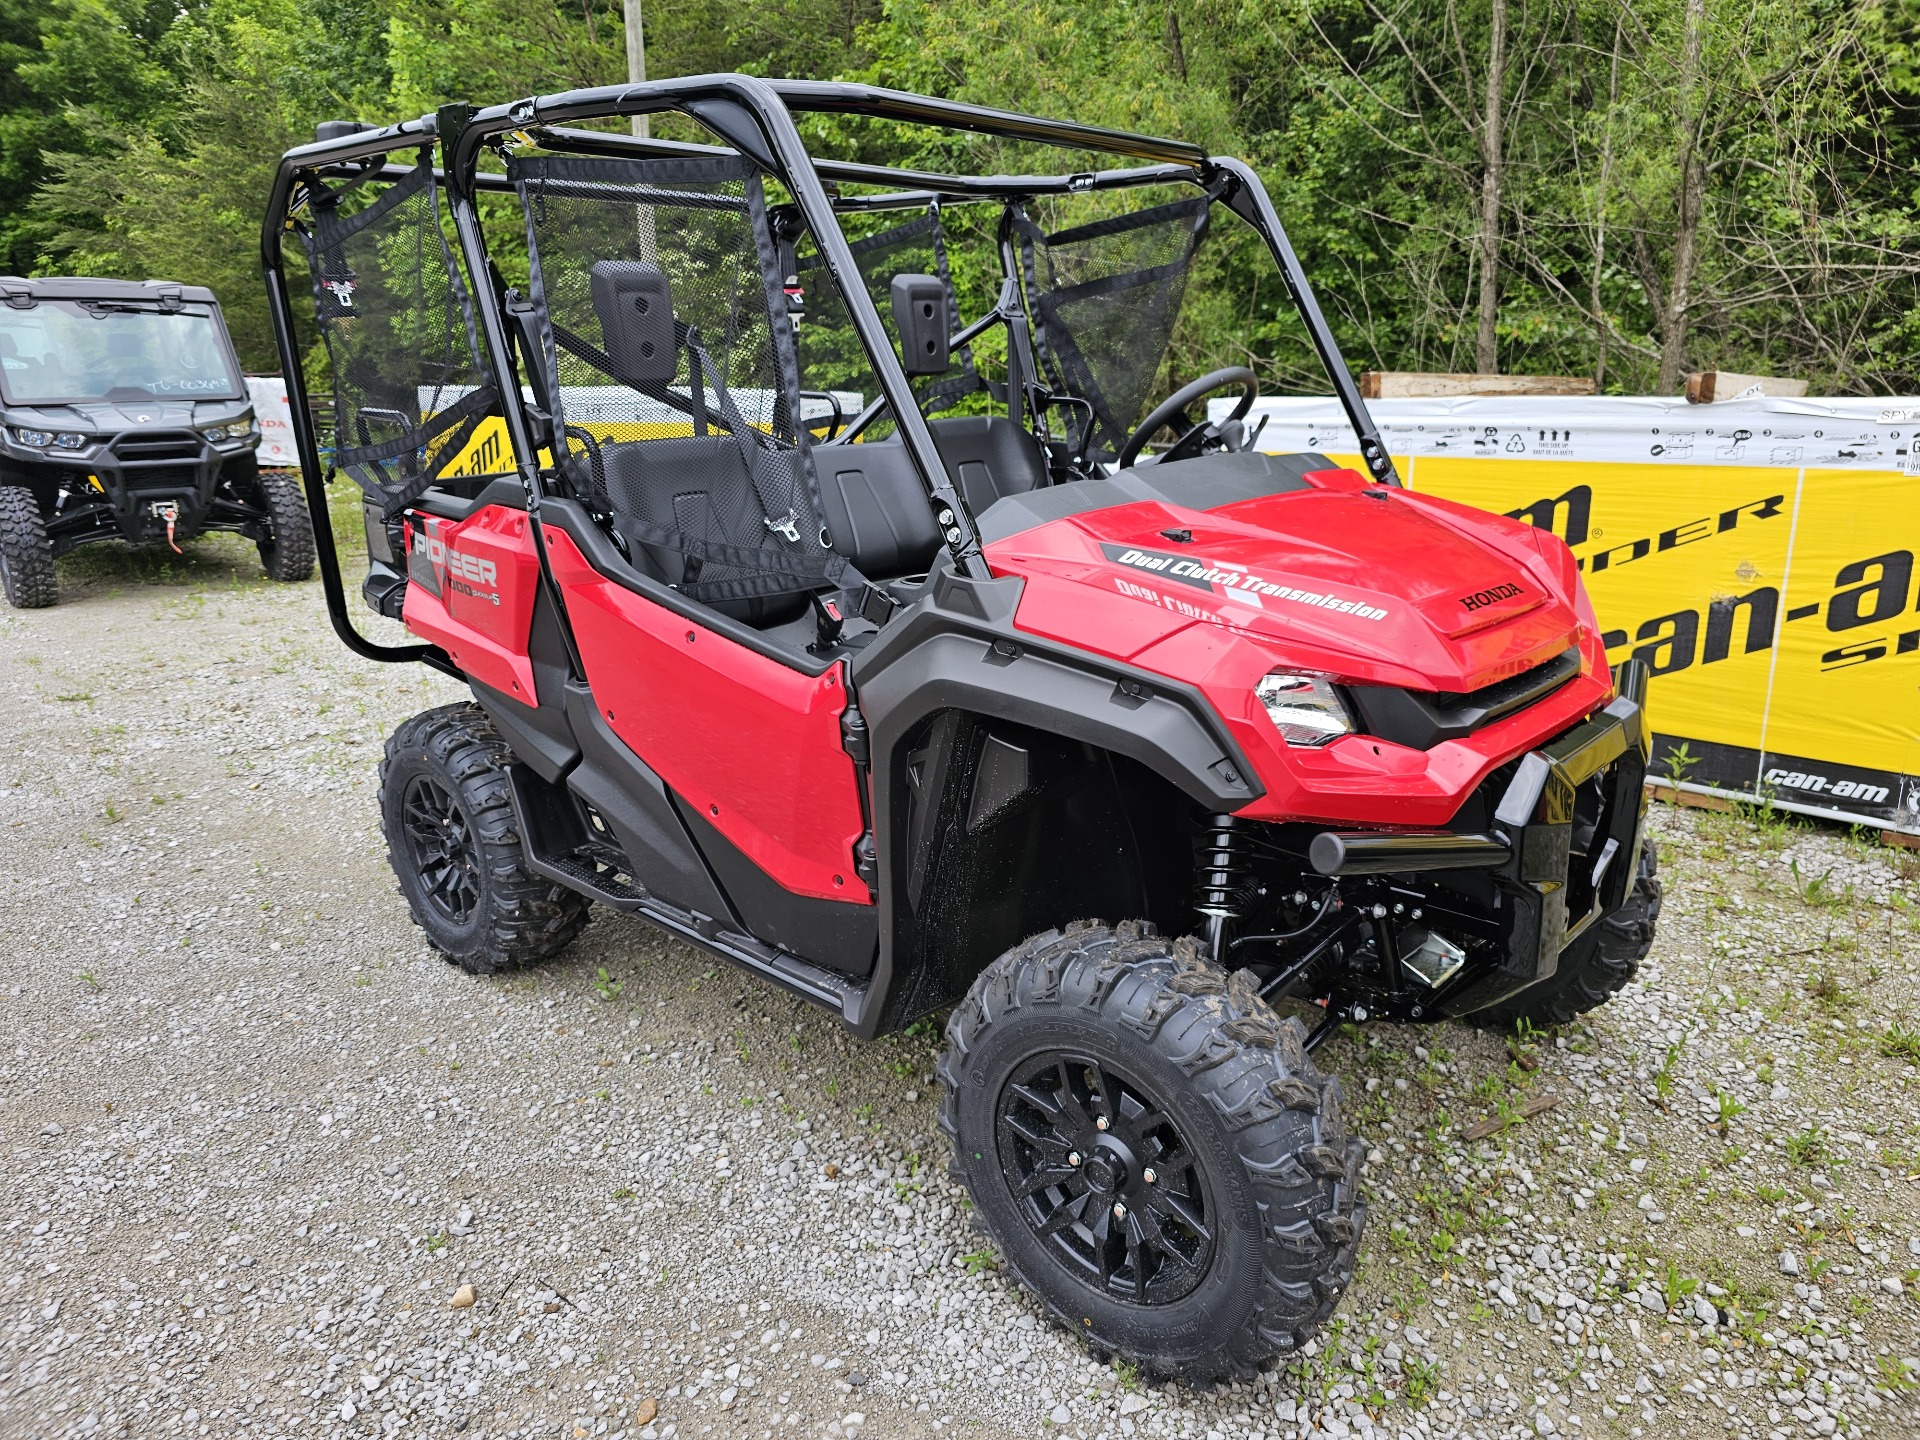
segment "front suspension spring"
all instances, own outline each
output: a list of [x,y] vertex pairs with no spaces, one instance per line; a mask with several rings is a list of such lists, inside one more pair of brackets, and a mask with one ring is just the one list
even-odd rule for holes
[[1201,830],[1195,841],[1195,906],[1202,918],[1202,929],[1216,961],[1225,962],[1227,933],[1231,923],[1244,917],[1258,890],[1251,862],[1251,839],[1242,821],[1228,813],[1208,813],[1200,815]]

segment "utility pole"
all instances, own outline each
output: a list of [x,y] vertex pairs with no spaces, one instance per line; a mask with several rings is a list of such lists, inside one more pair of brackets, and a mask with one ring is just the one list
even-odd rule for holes
[[[645,83],[647,78],[644,35],[642,0],[623,0],[628,83],[637,85]],[[650,138],[650,116],[637,115],[631,118],[632,135],[638,138]]]

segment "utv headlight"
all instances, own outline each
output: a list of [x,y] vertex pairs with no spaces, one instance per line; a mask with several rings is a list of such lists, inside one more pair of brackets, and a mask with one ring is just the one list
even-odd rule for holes
[[14,427],[13,434],[16,440],[23,445],[39,448],[47,447],[54,442],[54,432],[42,430]]
[[73,451],[81,450],[89,444],[91,437],[86,434],[77,432],[60,432],[55,437],[53,443],[55,448]]
[[203,428],[201,433],[209,440],[216,443],[245,440],[257,433],[257,423],[251,412],[237,420],[221,425]]
[[1354,730],[1353,720],[1331,681],[1323,676],[1276,670],[1263,677],[1254,691],[1275,727],[1290,746],[1320,747]]

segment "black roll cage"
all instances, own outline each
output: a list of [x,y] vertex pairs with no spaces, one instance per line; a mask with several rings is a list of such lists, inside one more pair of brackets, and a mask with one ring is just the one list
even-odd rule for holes
[[[309,181],[325,177],[354,184],[403,176],[412,168],[382,163],[395,152],[440,148],[436,179],[444,185],[525,498],[544,588],[555,610],[573,671],[584,679],[559,588],[553,583],[540,511],[542,492],[534,427],[525,413],[501,302],[473,201],[477,192],[512,192],[504,176],[478,170],[481,153],[504,136],[521,134],[550,150],[620,156],[716,156],[728,149],[569,128],[576,122],[679,111],[705,126],[783,183],[801,211],[866,353],[943,532],[960,537],[949,544],[958,572],[974,581],[990,579],[973,516],[949,476],[835,214],[1078,193],[1181,181],[1210,189],[1265,240],[1377,481],[1398,485],[1397,474],[1263,184],[1249,165],[1182,142],[860,85],[756,78],[733,73],[584,89],[481,108],[455,103],[416,120],[344,133],[286,151],[276,172],[262,227],[262,265],[330,620],[345,645],[365,658],[393,662],[419,660],[456,676],[460,671],[437,645],[380,645],[359,633],[348,613],[284,266],[283,241]],[[971,177],[813,158],[792,118],[797,111],[858,115],[1125,157],[1145,165],[1064,175]],[[876,195],[845,197],[828,189],[843,184],[899,187]]]

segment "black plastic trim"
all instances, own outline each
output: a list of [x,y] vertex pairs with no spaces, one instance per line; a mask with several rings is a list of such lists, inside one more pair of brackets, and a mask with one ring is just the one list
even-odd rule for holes
[[1171,464],[1130,467],[1106,478],[1092,478],[1004,497],[978,517],[982,543],[990,543],[1062,518],[1143,501],[1154,501],[1202,512],[1272,495],[1313,489],[1302,477],[1314,471],[1334,468],[1334,462],[1319,453],[1278,454],[1245,452],[1213,454]]
[[881,870],[878,899],[883,921],[873,986],[853,1027],[867,1039],[878,1033],[893,983],[894,928],[906,912],[893,899],[893,886],[904,883],[904,862],[898,852],[893,785],[895,750],[915,724],[934,712],[953,708],[1094,745],[1140,762],[1210,811],[1238,811],[1265,793],[1250,764],[1201,693],[1180,682],[1040,639],[1015,628],[1012,621],[1025,583],[1016,577],[978,582],[946,568],[936,570],[920,599],[900,611],[850,663],[850,677],[872,737],[872,812]]
[[[682,797],[669,791],[676,809],[749,932],[759,940],[854,979],[864,979],[873,971],[878,924],[876,905],[826,900],[792,893],[758,866]],[[848,867],[851,873],[853,857],[849,850]]]
[[566,709],[582,758],[567,776],[568,788],[604,818],[629,862],[635,879],[648,893],[698,918],[710,918],[736,929],[740,924],[674,807],[663,780],[609,728],[586,686],[574,681],[567,686]]
[[1424,751],[1445,740],[1463,738],[1549,696],[1581,672],[1581,652],[1576,645],[1514,677],[1468,693],[1426,693],[1394,687],[1357,685],[1345,686],[1368,734]]

